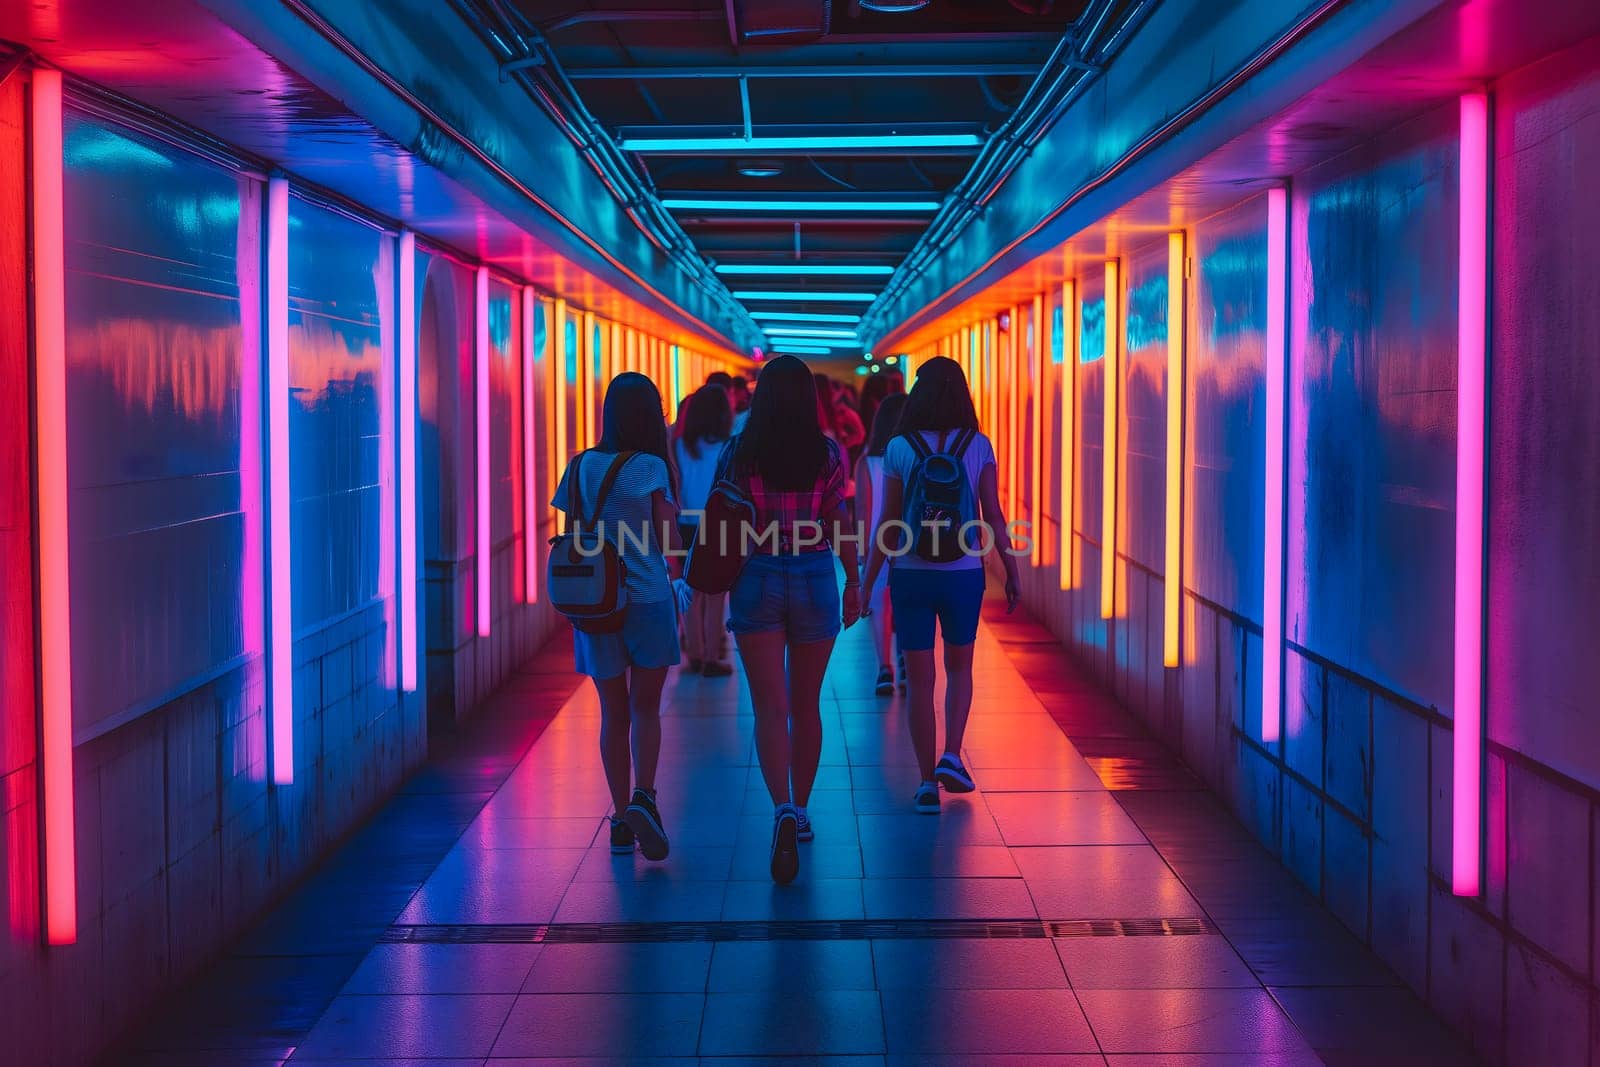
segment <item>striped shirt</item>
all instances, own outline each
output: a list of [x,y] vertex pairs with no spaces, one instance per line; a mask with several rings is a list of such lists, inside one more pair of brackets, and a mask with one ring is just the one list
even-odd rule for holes
[[636,452],[622,467],[598,516],[593,511],[601,482],[616,454],[591,450],[580,453],[569,462],[551,501],[551,506],[571,515],[569,492],[575,469],[585,516],[593,523],[598,522],[602,533],[617,550],[626,570],[624,583],[630,602],[653,603],[671,600],[672,594],[659,531],[653,528],[653,493],[661,490],[671,502],[672,496],[666,464],[656,455]]

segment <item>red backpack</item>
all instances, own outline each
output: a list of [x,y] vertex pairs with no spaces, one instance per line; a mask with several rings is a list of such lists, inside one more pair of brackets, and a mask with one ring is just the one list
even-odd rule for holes
[[690,546],[684,577],[690,588],[707,593],[724,593],[732,588],[749,557],[749,542],[755,521],[755,508],[746,491],[728,476],[728,468],[738,440],[736,436],[725,447],[724,457],[718,468],[716,483],[708,496],[694,544]]

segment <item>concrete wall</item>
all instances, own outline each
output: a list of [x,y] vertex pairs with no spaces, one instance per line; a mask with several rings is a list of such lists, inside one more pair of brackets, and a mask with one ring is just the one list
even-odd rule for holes
[[[1587,187],[1600,164],[1600,40],[1589,40],[1494,83],[1493,257],[1485,893],[1465,900],[1450,894],[1458,159],[1455,107],[1428,112],[1292,179],[1285,697],[1281,741],[1263,741],[1261,715],[1266,205],[1258,195],[1190,227],[1186,401],[1183,650],[1179,669],[1162,667],[1164,372],[1165,241],[1123,249],[1126,330],[1119,415],[1115,618],[1100,620],[1103,287],[1097,269],[1081,276],[1075,500],[1062,504],[1057,465],[1039,517],[1046,546],[1056,546],[1062,515],[1074,516],[1074,590],[1061,592],[1059,549],[1025,576],[1026,600],[1078,656],[1212,785],[1297,878],[1493,1061],[1548,1064],[1590,1063],[1600,1035],[1595,1026],[1600,767],[1593,702],[1600,670],[1589,648],[1600,587],[1600,381],[1593,338],[1600,335],[1600,264],[1590,247],[1600,221]],[[1059,369],[1038,379],[1050,403],[1049,437],[1061,428]]]

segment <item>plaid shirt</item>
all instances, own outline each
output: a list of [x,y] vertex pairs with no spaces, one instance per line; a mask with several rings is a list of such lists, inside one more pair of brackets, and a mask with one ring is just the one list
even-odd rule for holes
[[[779,491],[767,489],[758,474],[752,473],[748,480],[749,495],[755,511],[756,529],[754,536],[762,537],[775,523],[778,529],[777,552],[784,554],[831,550],[831,531],[821,529],[820,535],[816,532],[823,518],[838,511],[845,501],[848,480],[844,459],[837,443],[827,438],[828,457],[821,474],[811,489],[802,491]],[[739,438],[735,436],[725,447],[716,480],[726,477]],[[756,552],[773,553],[770,540],[754,542]],[[805,543],[797,545],[797,533],[803,536]]]

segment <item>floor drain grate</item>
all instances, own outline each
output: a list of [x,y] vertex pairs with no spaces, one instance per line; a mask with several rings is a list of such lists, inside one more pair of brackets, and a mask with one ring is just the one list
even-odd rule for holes
[[380,939],[387,943],[482,944],[568,943],[573,944],[811,940],[826,941],[955,939],[968,940],[1215,935],[1217,928],[1207,920],[1196,918],[1132,918],[1060,920],[846,920],[524,924],[392,925]]

